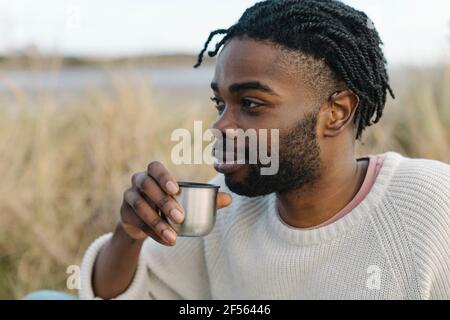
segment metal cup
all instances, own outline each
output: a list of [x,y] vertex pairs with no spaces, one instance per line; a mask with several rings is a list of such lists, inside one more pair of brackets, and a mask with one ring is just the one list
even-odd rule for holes
[[215,222],[217,209],[216,204],[216,199],[219,188],[220,187],[210,184],[191,182],[182,182],[184,181],[178,182],[181,191],[176,195],[174,197],[179,204],[184,208],[185,214],[185,220],[180,224],[175,224],[168,218],[169,223],[180,236],[198,237],[207,235],[213,229]]

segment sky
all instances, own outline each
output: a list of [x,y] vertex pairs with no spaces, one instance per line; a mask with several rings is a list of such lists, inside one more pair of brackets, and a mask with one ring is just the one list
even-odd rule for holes
[[[157,53],[197,53],[202,47],[210,31],[221,28],[227,28],[237,21],[247,7],[256,4],[257,0],[116,0],[0,0],[0,53],[10,52],[33,45],[44,51],[73,55],[85,55],[108,56]],[[365,11],[374,23],[384,43],[384,49],[388,62],[395,64],[434,64],[444,60],[450,63],[450,0],[344,0],[344,2],[360,10]]]

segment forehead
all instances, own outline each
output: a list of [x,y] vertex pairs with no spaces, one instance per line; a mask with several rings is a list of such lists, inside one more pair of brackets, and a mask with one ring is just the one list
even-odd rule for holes
[[275,87],[281,87],[293,82],[289,76],[279,68],[277,63],[280,59],[282,54],[281,50],[269,43],[246,38],[244,39],[236,39],[231,40],[223,49],[219,55],[217,60],[213,82],[218,83],[220,87],[235,83],[250,81],[258,81],[263,82]]

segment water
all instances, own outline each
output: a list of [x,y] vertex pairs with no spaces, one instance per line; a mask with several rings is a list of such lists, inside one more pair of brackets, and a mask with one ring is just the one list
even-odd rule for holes
[[197,69],[190,67],[152,68],[148,67],[131,69],[129,68],[123,68],[103,69],[99,67],[89,67],[67,68],[56,70],[48,70],[35,72],[23,69],[0,69],[0,92],[3,93],[16,89],[26,93],[47,92],[67,92],[78,93],[83,90],[100,89],[113,89],[115,80],[124,81],[135,81],[149,85],[158,90],[170,90],[183,88],[189,90],[207,90],[212,79],[214,71],[213,66],[202,66]]

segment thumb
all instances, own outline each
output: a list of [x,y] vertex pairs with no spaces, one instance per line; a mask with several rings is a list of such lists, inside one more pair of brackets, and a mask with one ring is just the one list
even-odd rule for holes
[[220,209],[226,207],[230,205],[232,201],[232,198],[230,194],[228,193],[222,192],[218,192],[216,201],[217,205],[217,209]]

